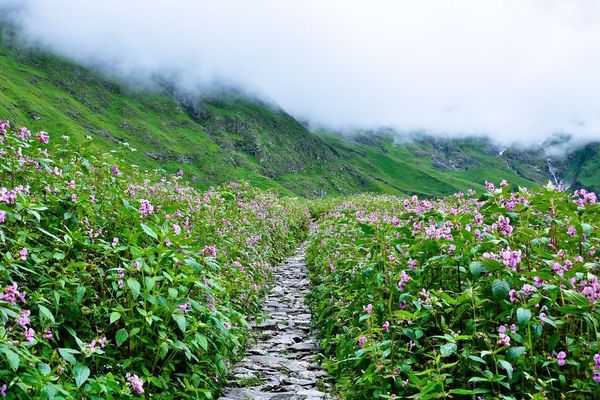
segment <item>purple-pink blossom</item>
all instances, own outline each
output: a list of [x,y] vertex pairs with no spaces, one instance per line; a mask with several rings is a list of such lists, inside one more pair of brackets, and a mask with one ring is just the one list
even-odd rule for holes
[[566,352],[562,351],[560,351],[557,355],[557,364],[560,366],[564,366],[566,362],[566,360],[565,360],[567,355]]
[[48,144],[50,139],[49,135],[45,132],[44,131],[40,131],[37,136],[38,139],[41,143]]
[[130,384],[133,390],[137,395],[141,395],[144,391],[143,386],[143,380],[136,375],[135,374],[127,373],[126,375],[126,379]]
[[139,211],[141,217],[146,217],[154,213],[154,208],[153,206],[148,200],[144,199],[140,199],[140,207]]

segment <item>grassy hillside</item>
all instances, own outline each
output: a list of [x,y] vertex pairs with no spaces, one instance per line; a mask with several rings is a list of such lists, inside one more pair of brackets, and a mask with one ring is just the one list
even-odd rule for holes
[[[501,156],[482,139],[449,140],[421,138],[408,144],[395,143],[392,136],[371,134],[349,138],[329,133],[316,135],[284,111],[256,100],[232,94],[200,98],[175,91],[167,85],[158,85],[154,91],[133,89],[90,69],[47,54],[23,48],[17,40],[4,38],[0,49],[0,116],[33,129],[66,134],[81,142],[87,135],[95,137],[93,150],[112,151],[144,169],[163,169],[171,173],[181,168],[194,186],[204,188],[231,180],[248,180],[260,188],[273,188],[284,194],[298,194],[306,197],[357,192],[410,193],[433,196],[448,194],[471,187],[480,187],[485,180],[504,180],[530,186],[549,178],[543,161],[537,155],[534,162],[521,154],[515,156],[508,152]],[[597,152],[579,154],[576,164],[563,168],[580,186],[599,187]],[[125,146],[137,149],[133,154]]]

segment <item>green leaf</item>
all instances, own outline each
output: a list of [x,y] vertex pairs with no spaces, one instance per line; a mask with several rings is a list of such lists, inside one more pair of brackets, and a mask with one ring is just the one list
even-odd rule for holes
[[81,364],[77,364],[73,369],[73,374],[75,379],[76,385],[78,388],[82,386],[88,378],[90,374],[90,369],[86,366]]
[[121,318],[121,314],[118,312],[115,311],[110,314],[110,324],[112,324]]
[[517,321],[520,326],[523,326],[527,324],[530,320],[532,315],[530,310],[523,308],[518,308],[517,311]]
[[58,351],[62,358],[66,361],[71,364],[75,364],[76,360],[73,354],[77,354],[80,352],[78,351],[73,349],[67,348],[59,348]]
[[15,371],[17,370],[20,364],[20,359],[18,355],[13,351],[7,347],[3,347],[2,351],[6,356],[10,367]]
[[206,351],[208,347],[208,344],[206,336],[199,334],[197,334],[196,337],[197,340],[199,345]]
[[591,234],[592,236],[593,229],[591,225],[586,223],[582,223],[581,225],[583,232],[589,237]]
[[129,336],[127,330],[123,328],[122,328],[117,331],[115,339],[118,348],[119,347],[123,344],[123,343]]
[[141,286],[139,282],[135,279],[130,277],[127,281],[127,286],[131,289],[134,300],[135,299],[140,295],[141,291]]
[[457,345],[454,343],[446,343],[440,347],[440,352],[442,356],[443,357],[447,357],[453,354],[457,351]]
[[525,347],[520,346],[518,347],[512,347],[508,349],[506,354],[509,359],[513,360],[525,353],[526,349]]
[[158,237],[154,230],[148,226],[142,223],[140,223],[140,227],[141,226],[143,231],[149,236],[156,240],[158,240]]
[[184,315],[179,314],[172,314],[172,318],[174,319],[177,324],[179,328],[182,332],[185,332],[187,326],[187,322]]
[[509,380],[512,379],[513,369],[512,364],[505,360],[498,360],[498,362],[499,366],[505,370],[507,372]]
[[483,270],[483,263],[479,261],[475,261],[471,263],[470,262],[469,270],[470,268],[470,272],[473,277],[474,278],[478,278],[481,274]]
[[485,360],[484,360],[480,357],[472,355],[469,355],[468,358],[472,360],[483,364],[487,364]]
[[49,375],[51,371],[51,367],[48,364],[44,363],[38,363],[38,370],[45,376]]
[[55,319],[51,312],[44,306],[40,304],[38,304],[40,318],[43,319],[45,319],[53,323],[55,323]]
[[505,299],[508,295],[510,288],[509,283],[502,279],[495,279],[492,284],[492,289],[493,295],[496,300],[500,300]]

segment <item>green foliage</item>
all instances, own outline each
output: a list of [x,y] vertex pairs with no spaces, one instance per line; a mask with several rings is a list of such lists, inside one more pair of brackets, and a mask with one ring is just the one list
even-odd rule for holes
[[528,398],[597,398],[600,394],[600,345],[598,336],[600,285],[598,281],[600,236],[600,205],[593,194],[583,191],[564,193],[551,186],[535,192],[504,185],[499,190],[490,185],[487,192],[480,196],[459,194],[436,201],[364,195],[345,200],[321,202],[312,212],[321,218],[314,224],[308,251],[308,261],[314,287],[310,295],[310,301],[329,373],[336,377],[338,389],[346,399],[455,398],[513,399]]
[[0,245],[1,249],[0,280],[0,389],[5,385],[8,398],[69,398],[114,399],[140,395],[160,399],[183,398],[216,399],[229,365],[241,356],[248,332],[248,320],[255,315],[270,281],[270,266],[282,260],[304,236],[310,215],[302,204],[241,183],[231,183],[203,193],[187,186],[179,174],[164,177],[154,173],[141,173],[109,154],[95,157],[90,149],[93,139],[79,145],[70,138],[52,136],[47,146],[25,130],[6,134],[7,124],[0,124],[2,162],[0,172]]

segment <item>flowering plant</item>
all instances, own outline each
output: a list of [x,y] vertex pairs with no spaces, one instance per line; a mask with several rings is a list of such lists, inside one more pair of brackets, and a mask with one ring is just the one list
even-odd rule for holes
[[600,345],[598,341],[600,288],[599,275],[600,238],[598,234],[600,207],[594,194],[584,190],[568,193],[552,186],[533,191],[503,183],[498,187],[488,182],[484,194],[461,193],[436,201],[416,198],[363,195],[337,202],[325,201],[316,207],[323,214],[317,224],[313,224],[308,257],[314,288],[311,294],[311,303],[321,335],[328,371],[337,378],[339,390],[348,398],[490,398],[600,398]]
[[248,332],[248,320],[254,316],[269,282],[271,265],[282,259],[303,236],[309,217],[305,207],[266,191],[259,191],[244,183],[230,183],[202,193],[186,185],[180,173],[165,177],[163,172],[143,173],[108,154],[94,155],[88,142],[77,143],[67,138],[57,139],[45,132],[34,135],[24,128],[13,133],[8,123],[3,121],[0,137],[0,243],[2,258],[0,274],[0,398],[80,398],[107,399],[149,395],[155,398],[214,398],[219,391],[230,363],[240,357]]

